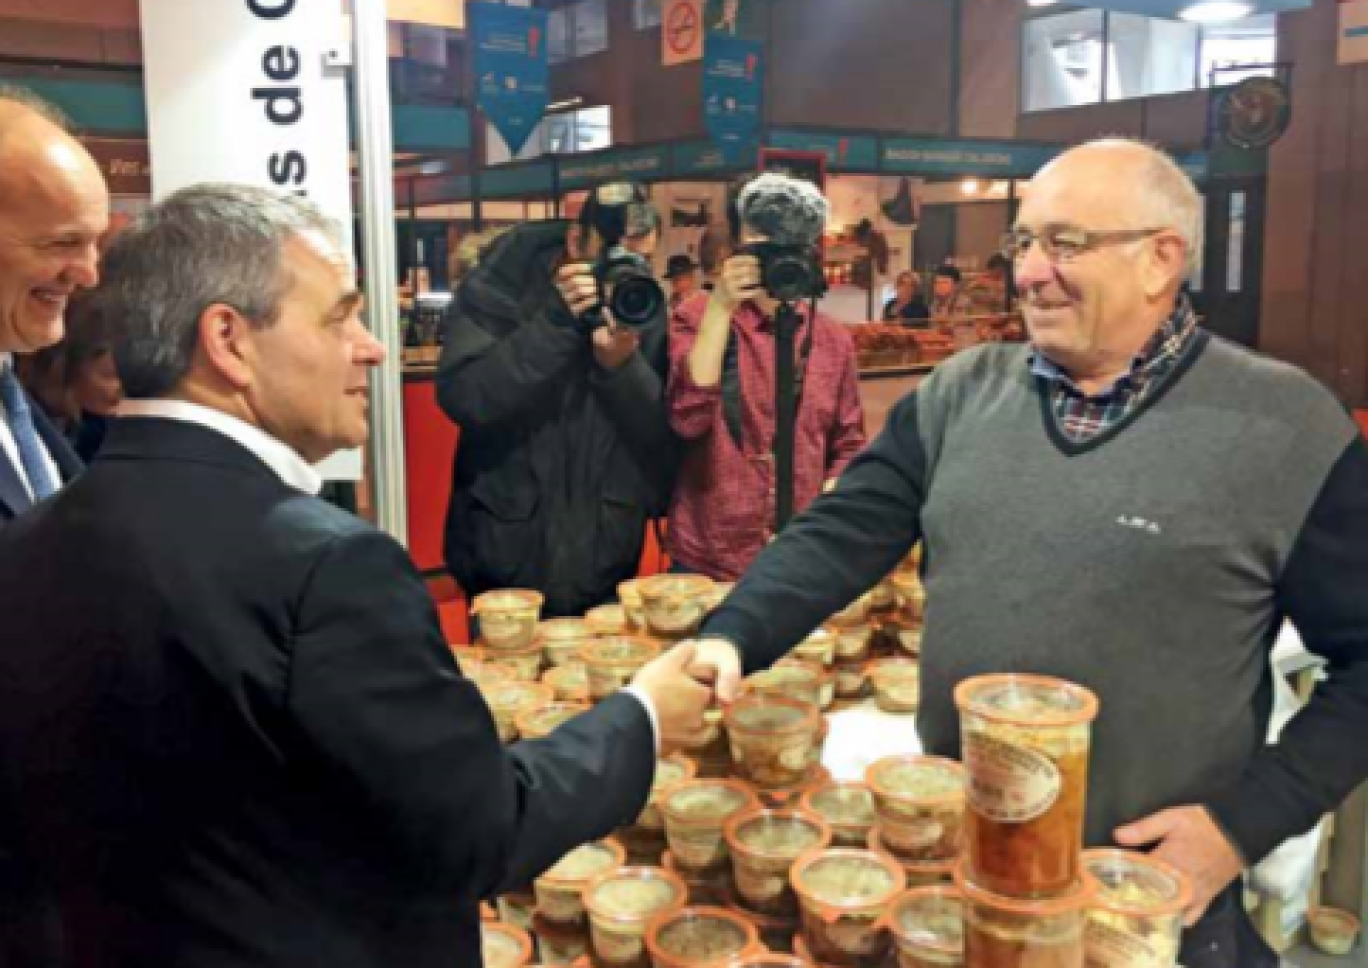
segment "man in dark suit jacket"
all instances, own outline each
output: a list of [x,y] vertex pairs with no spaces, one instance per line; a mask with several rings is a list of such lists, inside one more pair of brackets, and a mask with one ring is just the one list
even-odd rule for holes
[[460,675],[420,578],[403,549],[379,530],[313,497],[320,481],[309,464],[367,439],[367,373],[384,355],[358,318],[361,298],[330,226],[307,202],[242,187],[203,186],[171,195],[112,244],[98,298],[103,319],[123,321],[114,341],[130,403],[90,470],[0,535],[0,836],[59,912],[70,963],[78,968],[471,967],[481,963],[477,902],[532,879],[570,849],[634,819],[649,796],[658,746],[699,727],[711,692],[685,674],[690,653],[676,649],[647,667],[633,685],[542,740],[503,748],[476,686]]
[[18,384],[13,374],[13,354],[32,353],[62,340],[67,299],[78,289],[94,285],[97,279],[98,241],[108,224],[108,193],[98,167],[82,145],[64,130],[62,119],[53,109],[21,88],[0,84],[0,527],[79,473],[82,462]]

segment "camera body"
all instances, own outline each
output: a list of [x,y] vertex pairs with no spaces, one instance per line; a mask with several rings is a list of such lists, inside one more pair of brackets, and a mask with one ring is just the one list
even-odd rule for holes
[[828,291],[820,253],[816,246],[787,244],[771,242],[758,242],[744,246],[741,251],[759,259],[762,284],[771,297],[783,303],[793,303],[808,299],[820,298]]
[[[638,328],[648,323],[663,310],[665,303],[664,291],[654,277],[650,263],[645,257],[618,244],[606,248],[593,267],[592,273],[598,285],[600,306],[607,306],[616,322]],[[600,308],[596,308],[585,315],[585,320],[593,329],[607,324]]]

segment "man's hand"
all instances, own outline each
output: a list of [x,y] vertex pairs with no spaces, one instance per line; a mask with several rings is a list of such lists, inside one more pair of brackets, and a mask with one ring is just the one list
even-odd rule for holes
[[733,702],[740,690],[742,679],[742,664],[738,649],[728,640],[717,638],[705,638],[687,643],[693,647],[694,653],[687,671],[698,681],[711,684],[719,702],[725,704]]
[[1185,925],[1190,926],[1198,921],[1214,898],[1241,873],[1245,865],[1243,859],[1202,806],[1185,806],[1166,810],[1115,831],[1116,840],[1124,847],[1135,848],[1156,844],[1152,856],[1187,874],[1193,885],[1193,899],[1185,913]]
[[660,751],[664,755],[698,734],[704,727],[703,714],[713,701],[713,691],[701,683],[691,670],[697,657],[694,644],[685,642],[671,649],[644,666],[633,679],[633,685],[649,696],[655,713]]
[[578,318],[595,307],[599,303],[598,284],[592,272],[592,267],[589,263],[575,262],[564,265],[557,272],[554,280],[556,287],[572,314]]
[[605,370],[614,371],[626,363],[637,351],[640,341],[636,332],[629,328],[618,325],[605,310],[607,324],[594,330],[591,339],[594,355],[599,366]]
[[755,255],[739,254],[726,260],[710,299],[716,302],[730,315],[744,302],[764,296],[759,259]]

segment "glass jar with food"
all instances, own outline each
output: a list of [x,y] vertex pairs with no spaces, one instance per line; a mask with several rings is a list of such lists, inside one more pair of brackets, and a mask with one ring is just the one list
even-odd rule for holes
[[899,968],[961,968],[965,966],[963,908],[961,896],[956,888],[945,886],[911,888],[894,900],[889,913],[890,927],[898,957]]
[[821,716],[816,704],[786,697],[751,693],[739,696],[726,710],[724,715],[734,768],[738,776],[762,788],[787,788],[802,784],[808,775],[821,724]]
[[543,665],[544,653],[540,643],[535,641],[526,647],[490,650],[487,655],[489,661],[509,670],[511,678],[527,682],[535,682],[539,679]]
[[902,868],[889,856],[866,851],[843,849],[830,849],[806,853],[793,864],[791,882],[799,898],[804,935],[813,956],[820,962],[833,965],[857,965],[879,960],[886,955],[889,939],[884,916],[889,902],[906,888]]
[[650,797],[646,806],[637,821],[637,825],[650,830],[663,832],[665,828],[665,821],[660,809],[660,803],[667,794],[680,784],[694,779],[696,775],[696,765],[689,758],[679,754],[672,755],[658,759]]
[[1176,964],[1183,927],[1183,915],[1192,898],[1192,887],[1185,874],[1147,855],[1112,849],[1095,849],[1083,853],[1083,867],[1096,883],[1096,895],[1089,910],[1085,934],[1085,955],[1087,964],[1099,968],[1171,968]]
[[759,952],[759,940],[754,927],[743,918],[723,908],[695,906],[657,914],[649,924],[646,937],[647,947],[654,968],[722,968],[740,957]]
[[652,634],[673,640],[684,638],[696,632],[711,606],[712,580],[702,575],[662,574],[640,580],[638,587],[647,628]]
[[905,658],[887,658],[870,663],[866,670],[873,686],[877,707],[887,713],[902,714],[915,713],[919,707],[920,697],[920,667],[918,662]]
[[1050,898],[1008,898],[988,891],[966,879],[967,867],[963,863],[956,868],[955,883],[964,900],[965,963],[976,968],[1084,968],[1084,931],[1088,908],[1094,896],[1094,885],[1086,876],[1062,893]]
[[759,805],[749,786],[738,780],[712,779],[696,780],[679,783],[662,796],[660,808],[665,820],[666,834],[671,853],[680,866],[696,872],[722,866],[729,857],[724,834],[725,822],[740,812]]
[[492,649],[514,649],[525,648],[533,643],[544,598],[540,592],[523,589],[502,589],[486,592],[476,596],[471,603],[471,612],[479,619],[481,643]]
[[1091,731],[1099,701],[1089,690],[1066,681],[1042,676],[1009,674],[977,677],[962,682],[954,691],[961,718],[963,760],[968,775],[967,848],[969,875],[979,887],[1010,897],[1047,897],[1067,891],[1079,880]]
[[605,636],[592,641],[583,648],[582,653],[588,675],[590,698],[596,701],[603,699],[630,683],[637,672],[660,653],[658,645],[640,637],[626,636]]
[[553,700],[550,688],[540,683],[523,682],[509,679],[477,684],[492,713],[501,740],[506,743],[514,742],[518,737],[516,722],[518,717],[525,712],[545,706]]
[[832,830],[832,846],[864,849],[876,821],[876,813],[872,792],[864,783],[855,781],[835,781],[804,794],[799,801],[802,808],[820,816]]
[[555,700],[561,702],[576,702],[588,704],[590,700],[587,669],[583,662],[577,661],[549,669],[542,675],[542,682],[553,690]]
[[1334,957],[1342,957],[1348,955],[1355,945],[1361,926],[1358,918],[1352,914],[1341,909],[1317,906],[1311,909],[1308,914],[1308,927],[1312,943],[1321,952]]
[[543,647],[545,660],[548,666],[554,667],[580,661],[580,653],[584,645],[595,637],[588,620],[568,617],[542,621],[538,626],[537,639]]
[[611,603],[591,608],[585,615],[585,621],[594,636],[621,635],[628,634],[633,628],[626,611],[625,606],[620,603]]
[[532,959],[532,944],[530,936],[526,932],[512,926],[493,922],[482,922],[481,927],[482,960],[485,968],[521,968],[530,964]]
[[748,909],[762,914],[795,917],[798,911],[797,900],[790,887],[789,874],[795,860],[807,851],[824,849],[829,846],[831,838],[829,826],[815,814],[800,810],[756,809],[736,815],[727,822],[725,832],[738,894]]
[[814,630],[791,650],[790,655],[794,658],[813,663],[828,669],[833,665],[835,657],[836,639],[835,634],[827,627],[820,627]]
[[[744,691],[762,695],[777,695],[808,702],[823,709],[824,683],[831,682],[831,675],[819,667],[808,663],[783,661],[769,669],[755,673],[744,680]],[[834,695],[834,685],[829,691]]]
[[601,841],[583,845],[571,851],[534,881],[534,891],[537,898],[539,913],[548,920],[563,924],[580,924],[585,916],[582,894],[587,884],[606,872],[622,866],[626,857],[622,847],[611,838]]
[[884,844],[901,859],[923,862],[946,861],[957,856],[961,849],[965,807],[965,773],[960,764],[942,757],[906,755],[896,755],[877,760],[866,769],[865,781],[873,793],[879,834]]
[[520,738],[524,740],[540,739],[550,735],[555,729],[585,712],[589,707],[584,703],[552,702],[541,707],[525,711],[516,717],[515,722]]
[[799,680],[810,678],[816,682],[818,690],[817,703],[823,711],[830,707],[835,697],[835,674],[833,669],[816,662],[790,655],[780,660],[770,672],[788,669],[801,670]]
[[596,958],[601,965],[613,968],[647,968],[649,960],[645,947],[645,935],[648,924],[659,913],[681,909],[689,901],[686,886],[677,875],[657,867],[623,867],[601,876],[584,888],[583,900],[589,915],[591,937]]

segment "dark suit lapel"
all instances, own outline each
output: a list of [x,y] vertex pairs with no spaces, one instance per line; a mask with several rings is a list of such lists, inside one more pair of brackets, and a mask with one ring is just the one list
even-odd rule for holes
[[84,464],[69,442],[51,421],[41,407],[28,394],[30,408],[35,429],[57,467],[63,484],[69,483],[84,470]]
[[0,503],[4,511],[3,517],[17,517],[32,507],[32,500],[17,470],[6,453],[0,449]]

